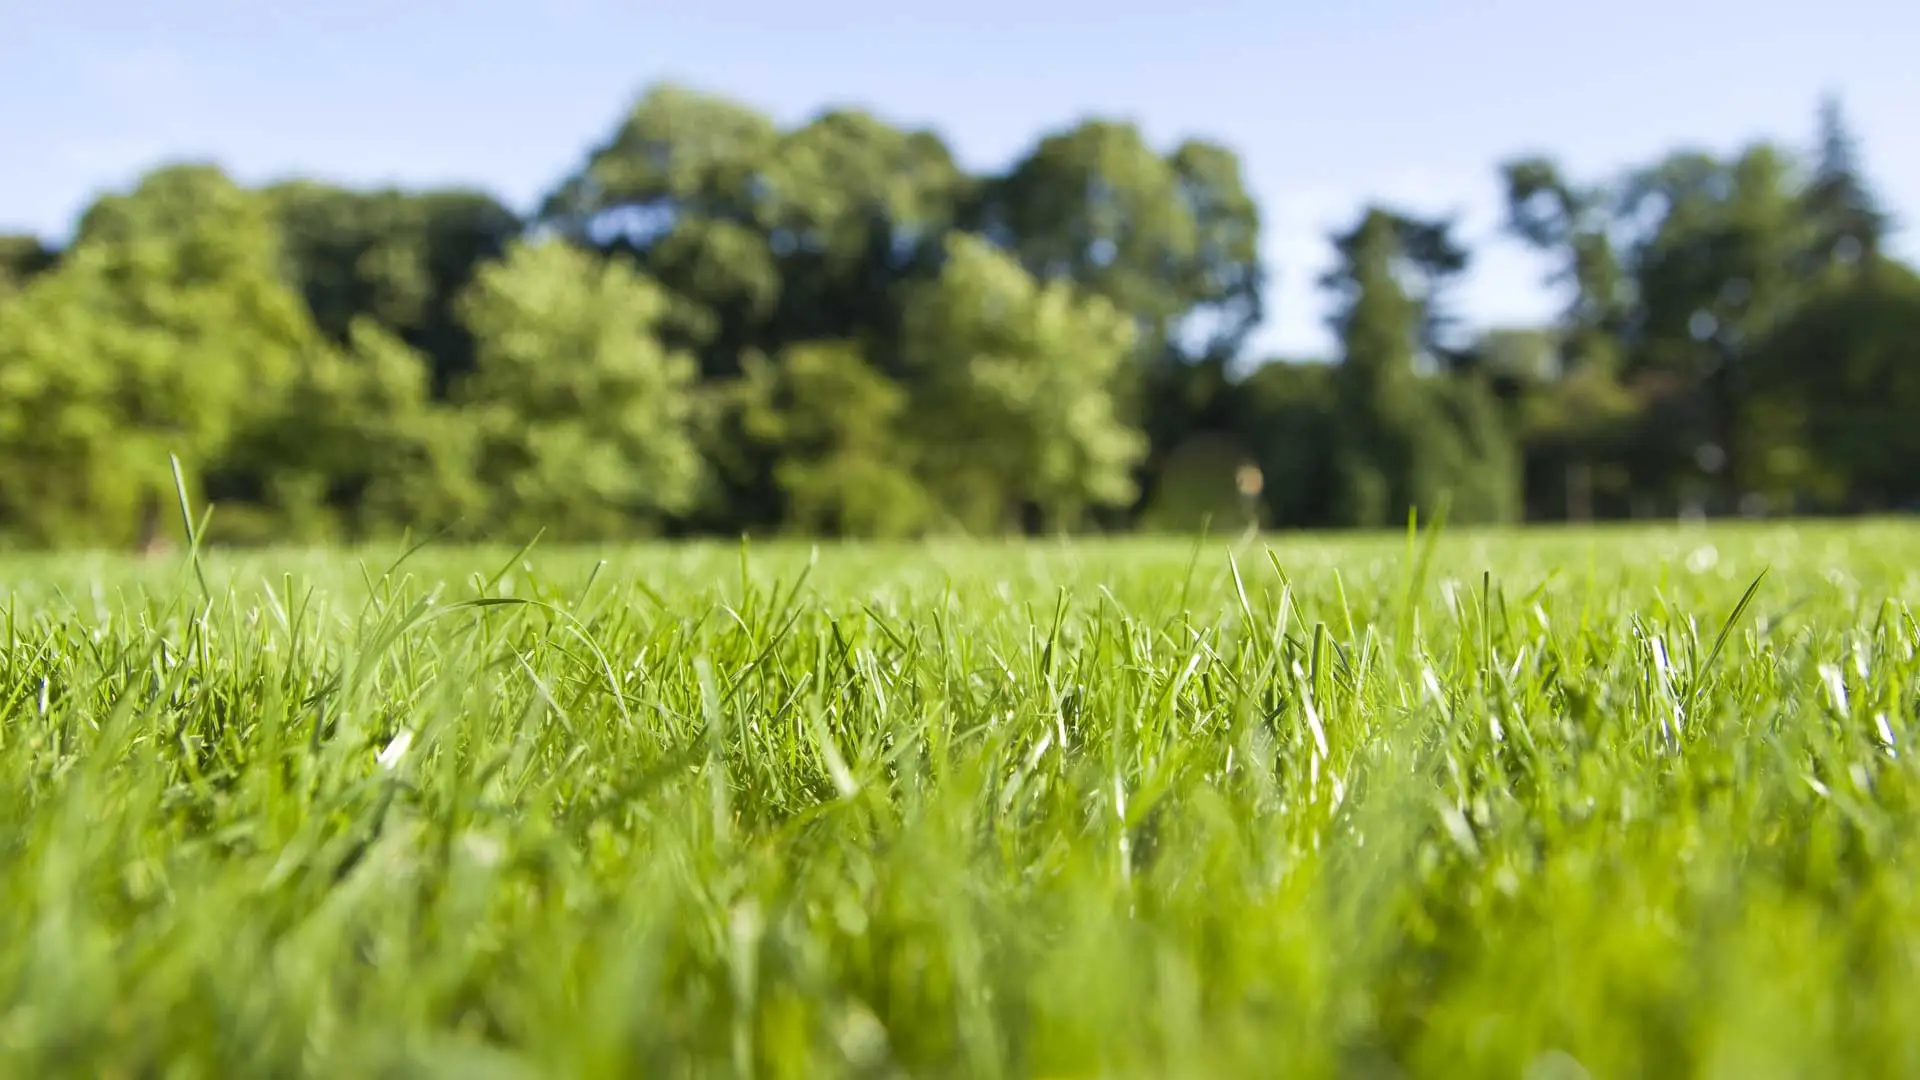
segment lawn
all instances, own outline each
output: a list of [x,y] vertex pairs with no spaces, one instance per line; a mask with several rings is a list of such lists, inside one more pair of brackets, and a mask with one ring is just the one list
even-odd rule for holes
[[1920,835],[1914,755],[1920,527],[1872,523],[1339,537],[908,546],[649,546],[615,549],[213,553],[200,561],[18,555],[0,563],[0,1073],[10,1076],[669,1077],[1802,1077],[1920,1075]]

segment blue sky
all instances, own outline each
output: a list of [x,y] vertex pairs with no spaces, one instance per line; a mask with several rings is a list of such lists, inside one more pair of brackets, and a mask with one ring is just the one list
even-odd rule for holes
[[[863,104],[899,122],[938,127],[969,166],[1000,167],[1043,132],[1092,113],[1135,119],[1157,143],[1206,134],[1238,149],[1266,214],[1266,253],[1277,278],[1261,349],[1295,355],[1325,350],[1321,302],[1310,282],[1325,260],[1326,236],[1370,197],[1423,211],[1459,210],[1480,251],[1461,302],[1482,325],[1539,319],[1555,307],[1534,260],[1498,238],[1496,160],[1521,150],[1550,149],[1579,175],[1602,175],[1685,142],[1723,150],[1760,135],[1806,141],[1819,93],[1839,91],[1864,142],[1866,164],[1896,214],[1920,214],[1920,64],[1920,5],[1884,0],[1618,0],[1593,6],[1494,0],[1186,0],[989,0],[917,5],[891,0],[690,0],[684,3],[316,0],[0,0],[0,227],[61,236],[88,199],[167,157],[215,158],[245,182],[298,173],[358,183],[477,183],[523,208],[576,163],[648,83],[669,78],[733,96],[793,123],[830,104]],[[1920,252],[1911,232],[1896,247]]]

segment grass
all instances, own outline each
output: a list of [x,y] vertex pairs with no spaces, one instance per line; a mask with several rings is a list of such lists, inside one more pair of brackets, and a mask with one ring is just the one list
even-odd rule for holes
[[1914,756],[1920,528],[1880,525],[1459,533],[1434,541],[1399,538],[831,548],[644,547],[611,551],[213,554],[192,569],[107,557],[16,557],[0,566],[0,1073],[10,1076],[1528,1077],[1920,1076],[1920,884]]

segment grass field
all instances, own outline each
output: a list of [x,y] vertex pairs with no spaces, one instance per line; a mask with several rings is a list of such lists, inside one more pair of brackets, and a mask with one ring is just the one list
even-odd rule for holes
[[211,555],[199,564],[49,555],[0,562],[0,994],[0,1072],[7,1076],[1531,1077],[1920,1076],[1920,837],[1914,757],[1920,528],[1875,524],[1273,540],[898,547],[696,547],[415,553]]

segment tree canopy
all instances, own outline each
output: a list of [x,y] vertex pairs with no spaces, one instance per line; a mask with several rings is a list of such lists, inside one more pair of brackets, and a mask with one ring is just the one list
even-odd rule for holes
[[1681,146],[1607,176],[1576,177],[1536,148],[1489,168],[1506,199],[1505,235],[1546,258],[1560,307],[1542,326],[1471,327],[1456,300],[1476,254],[1459,222],[1370,204],[1328,240],[1334,354],[1298,363],[1254,354],[1273,268],[1262,260],[1264,213],[1232,148],[1199,135],[1158,146],[1129,120],[1093,115],[1043,131],[1000,171],[965,168],[938,132],[841,105],[785,125],[750,104],[678,84],[645,90],[525,214],[478,189],[354,189],[297,177],[250,189],[207,162],[170,162],[86,207],[66,244],[0,235],[0,544],[130,544],[171,526],[171,455],[196,496],[216,503],[215,541],[365,539],[403,532],[506,538],[797,532],[841,536],[1182,527],[1224,515],[1281,527],[1392,526],[1413,512],[1470,521],[1896,509],[1920,499],[1909,415],[1920,415],[1920,277],[1889,253],[1895,227],[1838,101],[1820,101],[1806,146],[1757,139],[1725,153]]

